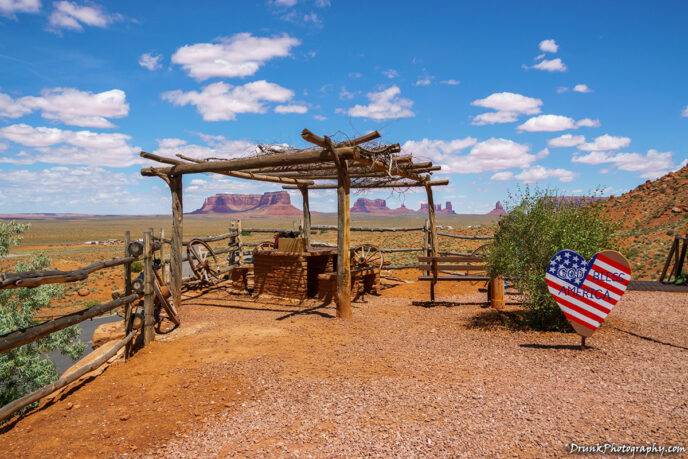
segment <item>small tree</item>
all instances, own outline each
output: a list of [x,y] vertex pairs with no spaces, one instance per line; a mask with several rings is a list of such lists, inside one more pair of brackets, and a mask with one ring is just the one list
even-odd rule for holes
[[[58,375],[55,366],[45,354],[56,349],[74,359],[78,358],[83,353],[84,345],[80,340],[78,326],[72,326],[0,355],[0,407],[57,379]],[[38,287],[0,290],[0,334],[5,334],[37,323],[35,316],[39,309],[48,306],[51,300],[64,294],[61,285],[45,285]],[[19,243],[22,234],[29,226],[12,222],[0,222],[0,257],[6,256],[11,246]],[[46,269],[50,264],[50,260],[44,254],[34,255],[28,262],[16,264],[16,270],[20,272]]]
[[544,279],[551,257],[561,249],[575,250],[588,260],[598,251],[611,248],[614,225],[600,216],[599,208],[590,202],[559,199],[554,191],[525,189],[512,196],[507,207],[510,212],[499,221],[493,245],[488,254],[488,269],[491,276],[501,275],[510,279],[524,293],[528,320],[532,327],[543,330],[572,330],[570,326],[549,293]]

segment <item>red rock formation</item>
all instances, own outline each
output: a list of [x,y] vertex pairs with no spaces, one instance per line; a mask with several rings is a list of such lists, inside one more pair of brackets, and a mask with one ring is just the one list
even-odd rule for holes
[[387,213],[391,210],[387,206],[385,200],[381,199],[376,199],[358,198],[355,202],[351,209],[351,213],[369,213],[376,214]]
[[278,192],[267,192],[261,195],[255,194],[219,194],[206,198],[201,208],[192,212],[192,214],[223,213],[240,213],[250,215],[266,215],[275,216],[300,215],[301,211],[292,205],[290,199],[289,193],[283,190]]
[[[453,209],[452,203],[450,201],[446,201],[446,206],[443,210],[441,204],[435,204],[435,213],[441,215],[453,215],[457,213]],[[422,203],[418,212],[421,213],[427,213],[428,209],[428,203]]]
[[487,215],[498,216],[502,216],[507,214],[507,212],[502,205],[500,201],[497,201],[494,209],[487,213]]

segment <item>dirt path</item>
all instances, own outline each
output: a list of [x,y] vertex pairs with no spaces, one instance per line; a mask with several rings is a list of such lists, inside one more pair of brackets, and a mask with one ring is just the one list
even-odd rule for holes
[[[115,364],[99,377],[58,402],[27,417],[0,437],[0,448],[6,456],[51,457],[117,456],[124,455],[188,457],[229,456],[483,456],[565,456],[567,443],[629,443],[688,444],[688,336],[688,297],[682,294],[629,292],[606,326],[588,341],[592,348],[580,353],[576,335],[509,330],[501,325],[504,316],[475,306],[424,308],[410,306],[410,297],[394,298],[390,293],[356,305],[352,322],[333,320],[334,309],[325,309],[305,315],[292,315],[295,309],[277,305],[259,308],[247,301],[230,301],[223,291],[187,300],[183,328],[136,355],[126,364]],[[483,298],[482,294],[452,298],[470,301]]]

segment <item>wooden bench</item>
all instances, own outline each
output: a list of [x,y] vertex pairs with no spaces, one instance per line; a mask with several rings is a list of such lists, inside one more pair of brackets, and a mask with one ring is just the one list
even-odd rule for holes
[[[484,281],[488,283],[487,294],[488,292],[488,301],[496,308],[500,308],[504,306],[504,284],[503,279],[499,278],[492,279],[487,274],[487,265],[483,258],[473,255],[455,255],[451,256],[419,256],[418,259],[420,263],[419,269],[427,274],[419,276],[418,281],[430,281],[430,301],[435,302],[435,286],[436,282],[450,281],[459,282],[463,281],[474,282]],[[459,272],[463,272],[463,274],[455,274]]]

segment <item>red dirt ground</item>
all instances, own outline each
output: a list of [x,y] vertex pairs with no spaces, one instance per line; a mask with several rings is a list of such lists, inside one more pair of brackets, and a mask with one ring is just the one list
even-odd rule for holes
[[[405,283],[355,305],[353,321],[335,320],[332,306],[307,313],[298,308],[254,303],[221,290],[189,293],[184,303],[183,327],[159,339],[125,363],[114,363],[101,375],[49,405],[17,421],[0,438],[0,449],[5,457],[94,457],[127,455],[181,457],[236,456],[451,456],[474,455],[538,457],[565,455],[568,441],[584,443],[603,441],[686,445],[688,418],[686,311],[688,300],[685,295],[630,292],[608,322],[588,343],[593,347],[582,353],[576,349],[577,335],[528,331],[504,327],[518,310],[500,313],[474,306],[424,308],[409,305],[412,299],[427,299],[427,287]],[[449,283],[438,297],[472,302],[484,298],[484,294],[457,295]]]

